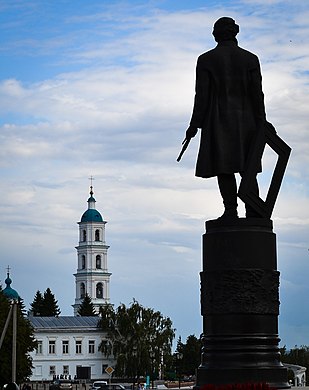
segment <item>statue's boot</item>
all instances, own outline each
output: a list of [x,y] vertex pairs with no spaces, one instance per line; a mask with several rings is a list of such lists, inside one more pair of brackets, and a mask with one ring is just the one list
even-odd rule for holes
[[219,188],[222,197],[225,210],[223,214],[219,219],[232,218],[238,218],[237,205],[237,186],[235,176],[234,174],[223,174],[217,176]]

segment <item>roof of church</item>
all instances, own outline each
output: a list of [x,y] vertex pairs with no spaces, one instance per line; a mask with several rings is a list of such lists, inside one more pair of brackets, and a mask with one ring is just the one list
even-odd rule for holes
[[69,316],[49,317],[45,317],[29,316],[28,318],[34,328],[55,329],[87,328],[91,327],[92,328],[97,328],[97,325],[100,318],[97,316]]
[[103,222],[103,219],[100,213],[95,209],[89,209],[85,211],[81,218],[81,222]]
[[10,287],[12,281],[9,275],[9,271],[8,269],[7,277],[5,281],[6,285],[7,286],[3,289],[3,293],[9,300],[13,300],[17,301],[19,299],[19,295],[17,291]]
[[91,184],[90,191],[90,196],[88,199],[88,210],[85,211],[81,218],[81,222],[103,222],[103,219],[101,214],[95,209],[95,205],[96,201],[94,197],[93,196],[93,188]]

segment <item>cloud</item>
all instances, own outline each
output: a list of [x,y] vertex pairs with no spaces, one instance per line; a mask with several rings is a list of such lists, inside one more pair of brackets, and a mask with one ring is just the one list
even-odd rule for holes
[[[111,246],[109,252],[109,268],[113,274],[111,282],[111,300],[129,302],[134,297],[146,305],[152,305],[171,317],[184,337],[191,333],[200,334],[199,284],[198,275],[201,268],[201,237],[205,230],[204,221],[218,217],[224,211],[215,179],[203,180],[194,177],[194,167],[199,141],[195,137],[180,164],[176,162],[193,105],[196,57],[215,45],[211,35],[213,20],[225,14],[232,15],[240,25],[239,44],[260,55],[268,120],[274,123],[279,135],[294,148],[273,217],[278,240],[278,260],[283,273],[282,292],[283,328],[290,330],[294,327],[288,313],[293,304],[293,314],[300,313],[297,301],[307,290],[297,269],[307,270],[305,251],[308,228],[308,159],[309,139],[307,134],[308,112],[308,51],[306,18],[308,11],[301,1],[287,2],[291,9],[284,8],[280,2],[265,3],[240,1],[234,4],[224,3],[219,8],[193,2],[189,8],[176,11],[163,9],[157,2],[153,8],[147,2],[128,8],[117,2],[106,7],[98,3],[79,9],[64,9],[58,24],[51,17],[40,30],[27,33],[30,21],[36,20],[35,11],[23,21],[24,36],[9,40],[2,49],[4,57],[15,47],[13,62],[29,61],[31,70],[20,78],[2,73],[0,79],[1,149],[0,154],[1,190],[4,195],[0,207],[3,222],[1,226],[2,256],[11,266],[14,286],[29,303],[38,289],[43,290],[50,286],[59,301],[63,314],[72,314],[71,306],[75,294],[73,273],[76,268],[77,222],[87,207],[89,176],[93,174],[97,207],[107,221],[107,243]],[[273,169],[273,159],[269,156],[265,158],[266,175]],[[195,318],[190,324],[183,316],[183,306],[188,307],[188,318]],[[292,336],[284,332],[285,342],[293,345]],[[302,7],[301,15],[295,11],[297,5]],[[24,50],[20,50],[22,42],[28,42]],[[12,236],[17,244],[12,252]]]

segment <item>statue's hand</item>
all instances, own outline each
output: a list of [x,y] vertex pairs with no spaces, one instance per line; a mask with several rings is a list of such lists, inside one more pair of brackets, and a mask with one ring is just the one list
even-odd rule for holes
[[188,139],[188,140],[194,137],[195,137],[195,134],[196,136],[198,130],[197,128],[190,125],[186,131],[186,139]]

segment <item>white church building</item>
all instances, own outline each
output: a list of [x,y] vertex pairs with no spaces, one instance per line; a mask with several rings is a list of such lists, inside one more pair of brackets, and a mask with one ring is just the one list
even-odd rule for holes
[[79,225],[79,243],[77,247],[77,270],[74,275],[76,287],[75,301],[73,305],[74,316],[42,317],[28,316],[34,328],[34,334],[38,344],[36,350],[31,353],[34,368],[30,379],[33,381],[52,380],[56,377],[73,378],[78,377],[81,372],[88,373],[92,380],[106,379],[110,376],[105,371],[107,367],[113,367],[114,361],[106,356],[98,349],[101,342],[107,339],[107,334],[97,327],[99,316],[90,317],[78,316],[78,309],[87,293],[91,299],[97,314],[101,305],[110,304],[110,293],[109,286],[111,273],[108,272],[107,257],[108,246],[105,241],[105,226],[107,222],[103,220],[102,216],[96,209],[93,194],[93,188],[91,185],[88,203],[88,208],[82,215]]
[[107,222],[103,220],[101,214],[96,210],[95,205],[96,202],[93,196],[92,185],[88,202],[88,208],[83,214],[79,223],[79,245],[76,247],[77,251],[77,272],[74,274],[76,286],[76,297],[74,305],[74,314],[76,317],[78,309],[84,298],[86,293],[90,296],[96,311],[98,312],[100,306],[110,303],[109,286],[111,273],[108,272],[107,265],[107,252],[109,247],[105,241],[105,226]]

